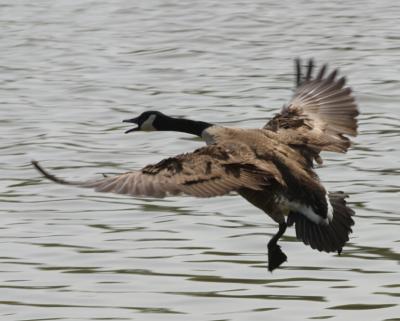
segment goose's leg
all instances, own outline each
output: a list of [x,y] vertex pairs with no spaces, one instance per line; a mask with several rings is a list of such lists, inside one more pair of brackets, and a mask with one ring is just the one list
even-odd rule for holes
[[279,224],[279,229],[277,233],[271,239],[268,243],[268,270],[271,272],[278,267],[284,262],[287,260],[287,257],[282,251],[277,243],[280,237],[285,233],[287,226],[288,225],[284,222]]

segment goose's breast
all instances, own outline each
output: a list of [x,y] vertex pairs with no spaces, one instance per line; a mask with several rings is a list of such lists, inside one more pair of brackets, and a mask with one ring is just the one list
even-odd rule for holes
[[201,135],[202,138],[206,143],[208,145],[215,143],[217,141],[223,140],[228,138],[227,128],[222,127],[218,126],[212,126],[210,127],[209,127],[204,130],[203,131]]

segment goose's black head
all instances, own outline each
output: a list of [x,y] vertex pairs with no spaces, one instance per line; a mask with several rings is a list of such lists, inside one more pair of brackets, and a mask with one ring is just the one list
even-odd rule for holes
[[147,111],[142,113],[142,114],[135,118],[124,120],[123,122],[133,123],[138,125],[137,127],[127,130],[125,133],[136,131],[174,131],[183,132],[199,136],[203,135],[202,134],[203,130],[213,125],[205,122],[191,120],[180,118],[174,118],[166,115],[158,111]]
[[137,117],[130,119],[123,120],[123,122],[133,123],[139,125],[124,132],[127,133],[135,131],[153,131],[162,130],[160,124],[163,122],[167,121],[169,117],[168,117],[160,112],[156,111],[146,111]]

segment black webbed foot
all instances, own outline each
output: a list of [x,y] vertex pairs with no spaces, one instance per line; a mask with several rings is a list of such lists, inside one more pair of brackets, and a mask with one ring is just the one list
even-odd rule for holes
[[282,251],[279,245],[277,245],[277,242],[282,235],[283,235],[286,230],[287,226],[287,224],[283,222],[279,224],[279,229],[277,233],[277,234],[272,237],[268,244],[268,270],[271,272],[278,267],[284,262],[287,261],[287,257]]
[[287,260],[287,256],[283,253],[279,245],[272,243],[274,244],[268,244],[268,270],[271,272],[278,267]]

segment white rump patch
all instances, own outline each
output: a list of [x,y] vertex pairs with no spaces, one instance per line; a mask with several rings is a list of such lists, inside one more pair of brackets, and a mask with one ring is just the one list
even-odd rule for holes
[[140,127],[140,130],[145,131],[154,131],[156,130],[154,126],[153,125],[154,119],[155,121],[156,115],[154,114],[152,114],[144,121]]
[[329,201],[329,199],[327,195],[326,194],[327,205],[328,203],[327,214],[327,218],[323,218],[319,215],[315,213],[311,206],[306,205],[299,202],[294,201],[290,201],[284,197],[280,197],[280,201],[290,210],[295,211],[302,214],[308,218],[308,219],[317,224],[320,224],[327,225],[332,221],[333,217],[333,209]]
[[328,204],[327,216],[330,223],[333,219],[333,208],[331,204],[327,193],[326,196],[327,206]]

